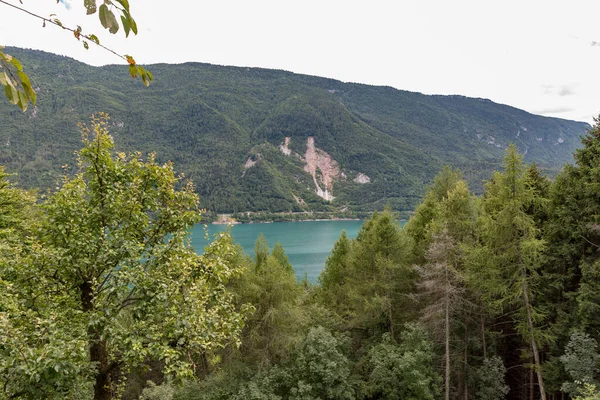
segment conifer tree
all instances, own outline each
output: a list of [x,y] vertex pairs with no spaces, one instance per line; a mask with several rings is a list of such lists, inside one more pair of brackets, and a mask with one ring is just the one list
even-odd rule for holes
[[426,255],[428,263],[418,270],[421,276],[420,287],[422,291],[422,296],[426,298],[428,305],[423,311],[422,319],[432,332],[440,331],[444,343],[445,399],[450,400],[451,381],[451,350],[450,346],[451,326],[455,309],[459,304],[463,292],[459,274],[453,262],[456,258],[452,256],[455,244],[445,229],[440,233],[435,235]]
[[351,247],[351,242],[348,238],[346,232],[342,231],[341,235],[334,245],[331,253],[327,259],[324,268],[319,277],[319,281],[321,285],[320,290],[320,294],[323,299],[324,304],[338,311],[341,306],[346,303],[346,300],[343,287],[348,277],[349,272],[348,267],[348,257]]
[[302,325],[303,313],[298,303],[301,293],[293,270],[281,245],[275,247],[272,254],[269,254],[269,246],[263,234],[258,236],[255,246],[255,263],[247,269],[239,281],[235,285],[235,290],[240,299],[240,304],[248,303],[253,305],[255,309],[249,318],[242,335],[242,343],[240,357],[242,362],[253,368],[264,369],[285,359],[300,338]]
[[504,160],[504,171],[496,173],[487,185],[482,204],[480,227],[481,242],[471,253],[472,268],[478,274],[482,292],[487,293],[488,299],[495,307],[513,315],[516,321],[516,329],[530,346],[542,400],[546,400],[546,395],[541,367],[540,345],[546,337],[539,325],[545,316],[536,308],[538,270],[542,264],[545,244],[532,216],[527,213],[527,209],[536,202],[535,193],[528,184],[522,160],[515,146],[511,145],[507,150]]
[[[426,253],[426,263],[417,269],[421,276],[419,284],[421,291],[420,296],[426,306],[422,313],[422,320],[433,334],[434,338],[439,337],[444,344],[445,376],[445,398],[450,399],[451,383],[451,362],[452,354],[450,343],[453,333],[454,321],[458,310],[465,311],[467,302],[464,278],[464,262],[462,252],[462,245],[466,243],[471,244],[474,236],[475,220],[475,212],[473,200],[463,179],[455,182],[455,186],[448,189],[446,196],[440,199],[435,205],[434,217],[429,225],[429,246]],[[454,368],[456,374],[466,383],[466,374],[460,369]],[[465,369],[468,362],[467,345],[465,342],[463,354]],[[464,313],[463,318],[468,320],[468,315]],[[465,336],[468,333],[465,323]]]
[[351,328],[377,332],[390,331],[393,336],[395,327],[404,324],[414,308],[414,302],[410,296],[414,291],[416,275],[411,266],[411,253],[412,243],[410,239],[401,229],[390,211],[373,214],[371,219],[364,223],[352,245],[348,258],[348,277],[343,289],[348,295],[348,312],[346,316]]
[[433,183],[428,189],[423,201],[417,208],[414,214],[404,228],[408,235],[413,239],[414,243],[413,251],[416,263],[422,263],[425,258],[425,254],[431,235],[431,223],[438,217],[440,210],[439,206],[448,196],[449,192],[455,188],[457,184],[462,178],[461,172],[446,165],[439,174],[435,178]]

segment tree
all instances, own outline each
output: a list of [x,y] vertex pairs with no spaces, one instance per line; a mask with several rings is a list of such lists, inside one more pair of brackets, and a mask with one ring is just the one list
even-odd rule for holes
[[600,393],[595,385],[591,384],[584,384],[584,387],[582,395],[574,397],[574,400],[600,400]]
[[269,247],[264,234],[261,233],[258,237],[255,243],[255,251],[254,249],[255,257],[255,269],[260,270],[267,261],[269,253]]
[[[425,200],[407,226],[407,230],[415,241],[415,253],[421,264],[416,267],[421,279],[418,284],[422,301],[424,305],[421,320],[433,335],[435,341],[444,342],[445,376],[445,398],[450,399],[451,383],[451,370],[459,377],[459,382],[466,382],[466,375],[461,368],[451,368],[452,351],[450,347],[457,310],[464,310],[467,303],[464,281],[464,262],[461,247],[464,243],[472,244],[475,228],[475,209],[472,197],[464,180],[460,179],[460,173],[447,167],[437,176],[427,194]],[[465,347],[463,364],[465,373],[468,364],[466,348],[468,340],[467,323],[465,323]],[[469,388],[465,385],[465,393]]]
[[455,189],[458,182],[462,180],[462,173],[459,171],[446,165],[435,178],[433,183],[428,189],[423,201],[417,208],[414,214],[404,228],[408,234],[414,241],[414,246],[413,251],[416,257],[416,261],[420,263],[424,261],[426,250],[431,239],[432,229],[431,225],[439,216],[440,210],[440,204],[447,199],[450,192]]
[[564,382],[561,388],[562,391],[572,395],[580,394],[585,385],[592,385],[597,388],[599,386],[596,377],[600,368],[600,356],[598,353],[598,346],[596,341],[587,334],[579,332],[575,332],[571,335],[570,340],[565,349],[565,354],[559,358],[571,378],[571,382]]
[[506,369],[500,357],[494,356],[493,357],[484,359],[483,364],[476,372],[477,389],[476,394],[476,400],[503,400],[510,389],[505,383],[504,378],[506,373]]
[[411,260],[412,241],[398,225],[392,212],[388,210],[380,213],[374,213],[370,220],[366,221],[359,231],[356,239],[352,241],[351,250],[347,257],[347,276],[341,291],[346,300],[339,311],[345,317],[350,328],[380,334],[389,331],[394,336],[394,327],[403,325],[411,311],[415,301],[411,296],[414,290],[416,274],[410,264]]
[[540,346],[541,340],[548,339],[538,325],[546,316],[535,307],[536,284],[538,279],[538,270],[542,264],[545,250],[545,243],[540,237],[540,232],[533,217],[526,212],[537,200],[525,173],[522,158],[517,151],[516,146],[512,145],[507,149],[504,161],[504,173],[497,172],[487,184],[482,204],[480,223],[480,232],[481,242],[470,252],[473,274],[479,275],[478,282],[481,292],[485,293],[493,307],[504,310],[514,316],[517,322],[515,328],[528,343],[532,352],[541,398],[545,400],[546,396],[541,367]]
[[279,263],[283,268],[289,272],[293,273],[293,267],[289,261],[284,249],[280,242],[277,242],[274,247],[272,251],[272,255]]
[[310,329],[304,340],[300,343],[288,368],[288,376],[292,377],[292,383],[289,390],[289,395],[282,397],[295,400],[308,399],[341,400],[350,400],[355,398],[353,389],[350,380],[350,371],[348,359],[340,350],[340,342],[323,327],[315,327]]
[[545,227],[545,233],[549,243],[550,264],[556,265],[554,272],[565,277],[561,283],[563,291],[568,292],[576,290],[581,276],[581,262],[593,263],[599,258],[600,238],[600,203],[597,198],[600,190],[600,118],[595,118],[595,124],[582,139],[583,147],[576,150],[574,156],[577,165],[566,165],[553,184],[550,191],[550,218]]
[[[85,145],[78,157],[79,172],[73,177],[65,177],[62,187],[43,204],[45,217],[39,230],[40,249],[33,249],[14,272],[11,282],[18,296],[31,299],[23,312],[35,315],[52,332],[49,343],[35,342],[56,353],[69,355],[72,368],[79,368],[79,375],[92,385],[95,400],[114,398],[127,372],[151,359],[162,361],[165,374],[178,378],[193,377],[195,355],[238,341],[245,313],[235,309],[232,296],[226,287],[228,280],[240,274],[240,267],[230,263],[236,256],[229,234],[223,234],[198,255],[188,241],[189,228],[200,220],[198,200],[191,183],[184,184],[175,175],[171,164],[157,165],[152,154],[145,161],[140,154],[114,153],[112,139],[107,130],[108,117],[102,114],[92,119],[91,128],[82,126]],[[46,367],[61,375],[63,367],[59,358]],[[52,398],[52,392],[39,397]]]
[[425,331],[416,325],[407,325],[399,344],[394,343],[389,335],[385,335],[383,342],[372,348],[369,354],[369,362],[370,374],[364,390],[367,399],[382,399],[391,400],[414,399],[431,400],[436,399],[439,394],[439,386],[441,379],[432,367],[434,356],[433,345],[429,340]]
[[351,247],[351,242],[348,238],[346,232],[342,231],[325,263],[325,267],[319,276],[320,288],[320,293],[323,298],[324,304],[328,304],[339,309],[340,303],[345,303],[345,299],[343,287],[348,276],[348,262],[347,258]]
[[[443,231],[439,234],[433,236],[433,240],[427,252],[428,263],[418,270],[421,276],[419,285],[428,304],[423,311],[422,320],[436,331],[443,331],[445,369],[445,399],[449,400],[451,387],[450,379],[451,375],[451,350],[450,345],[451,327],[456,309],[461,305],[463,291],[462,280],[456,264],[456,257],[451,254],[455,249],[455,245],[447,231]],[[441,321],[443,329],[437,328]]]
[[[29,77],[18,60],[3,51],[4,47],[0,46],[0,85],[4,87],[6,96],[11,103],[19,106],[22,111],[26,111],[29,102],[36,103],[36,93]],[[136,36],[138,31],[136,22],[131,14],[128,0],[103,0],[99,7],[96,0],[83,0],[87,15],[98,14],[101,25],[112,34],[116,34],[122,25],[126,38],[132,31]],[[74,28],[65,26],[55,15],[46,18],[4,0],[0,0],[0,4],[14,8],[43,21],[43,27],[46,27],[46,23],[59,27],[72,33],[75,39],[82,42],[85,49],[88,49],[91,42],[119,57],[128,63],[130,75],[135,78],[139,75],[147,87],[153,78],[151,73],[137,64],[134,58],[129,55],[121,55],[101,44],[97,35],[92,33],[84,33],[79,25]],[[120,24],[114,11],[120,16]]]
[[255,261],[234,284],[234,290],[242,303],[248,303],[253,305],[255,310],[249,317],[243,332],[239,358],[254,370],[266,369],[272,365],[281,361],[289,354],[300,339],[303,311],[299,306],[298,301],[302,291],[298,286],[294,272],[281,245],[276,245],[271,255],[265,237],[261,234],[257,239],[255,245]]
[[[54,304],[48,304],[48,310],[36,305],[34,288],[40,286],[33,280],[27,288],[20,285],[22,277],[35,257],[44,258],[46,251],[34,237],[35,232],[40,228],[41,216],[36,206],[34,194],[13,187],[7,180],[7,175],[0,166],[0,399],[25,399],[54,398],[66,393],[72,388],[82,389],[83,378],[88,372],[85,367],[84,344],[73,333],[59,327],[67,318],[76,316],[54,308]],[[44,277],[33,276],[35,280]]]

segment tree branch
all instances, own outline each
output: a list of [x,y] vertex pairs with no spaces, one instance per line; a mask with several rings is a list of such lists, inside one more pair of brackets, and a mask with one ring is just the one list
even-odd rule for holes
[[4,0],[0,0],[0,4],[1,3],[18,10],[43,21],[50,23],[59,27],[65,30],[72,32],[76,37],[80,36],[92,42],[98,46],[122,59],[125,61],[129,62],[126,56],[122,55],[107,47],[99,43],[96,38],[92,38],[88,35],[83,34],[72,28],[62,25],[62,23],[57,23],[55,20],[40,16],[41,15],[36,14],[16,5],[10,3]]

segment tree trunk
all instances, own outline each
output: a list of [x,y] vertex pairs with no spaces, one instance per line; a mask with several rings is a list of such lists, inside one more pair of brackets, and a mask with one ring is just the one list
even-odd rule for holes
[[468,389],[468,350],[469,338],[468,333],[469,335],[468,326],[468,320],[469,319],[465,318],[465,324],[464,347],[464,382],[465,380],[464,389],[464,400],[468,400],[469,396]]
[[523,296],[525,304],[527,315],[527,321],[531,336],[530,340],[534,358],[534,362],[537,376],[540,394],[542,400],[546,400],[546,395],[542,375],[540,358],[538,348],[533,334],[534,328],[531,306],[529,299],[528,288],[525,272],[524,270],[523,292]]
[[448,295],[446,295],[445,304],[445,356],[446,360],[445,383],[445,400],[450,400],[450,337],[450,327],[449,306],[449,302]]
[[97,365],[97,370],[94,387],[94,400],[109,400],[113,397],[110,390],[111,376],[111,369],[108,362],[108,356],[106,348],[106,342],[97,336],[96,339],[90,348],[90,358],[92,362]]
[[[94,400],[110,400],[112,396],[110,389],[111,375],[111,367],[108,361],[108,354],[105,341],[100,338],[99,327],[88,327],[88,337],[90,349],[90,361],[97,369],[94,386]],[[88,312],[92,311],[94,307],[93,302],[93,288],[91,280],[85,280],[80,286],[82,308],[84,312]]]
[[485,324],[483,314],[481,317],[481,330],[482,340],[483,356],[484,361],[487,357],[486,343],[485,332]]
[[[530,400],[534,400],[534,372],[532,368],[530,371],[530,379],[529,377],[530,383],[529,381],[530,385],[529,389],[530,393],[530,397],[529,395]],[[533,363],[533,360],[530,361]]]

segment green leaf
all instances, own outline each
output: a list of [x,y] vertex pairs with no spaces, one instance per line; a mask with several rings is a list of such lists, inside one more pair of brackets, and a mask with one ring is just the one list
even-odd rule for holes
[[113,12],[109,10],[106,4],[101,4],[99,11],[99,16],[102,26],[106,29],[108,29],[111,34],[115,34],[119,30],[119,26],[117,22],[116,18]]
[[116,0],[118,3],[122,5],[125,10],[129,11],[129,5],[128,0]]
[[22,91],[18,91],[18,103],[17,103],[23,112],[26,111],[28,106],[29,100],[28,96]]
[[88,35],[89,40],[90,40],[96,43],[96,44],[100,44],[100,42],[98,38],[95,34],[92,34]]
[[137,24],[133,18],[129,17],[129,24],[132,32],[136,35],[138,34]]
[[23,85],[24,90],[34,105],[35,104],[36,104],[37,99],[37,95],[34,89],[30,86]]
[[90,49],[89,48],[89,45],[87,41],[83,41],[83,45],[86,50]]
[[11,103],[13,104],[17,104],[19,100],[17,90],[11,85],[5,85],[4,87],[6,96]]
[[21,71],[18,71],[17,73],[23,85],[26,85],[31,86],[30,80],[28,76],[28,75]]
[[11,61],[10,61],[12,64],[17,70],[18,71],[22,71],[22,69],[23,69],[21,64],[16,58],[12,57]]
[[143,82],[145,86],[149,86],[149,81],[146,72],[143,67],[138,66],[137,68]]
[[124,30],[125,28],[125,33],[126,37],[128,37],[130,30],[130,26],[128,20],[128,19],[123,16],[121,16],[121,19]]
[[0,85],[2,85],[4,86],[9,84],[9,78],[4,70],[0,74]]
[[96,2],[96,0],[84,0],[84,5],[86,9],[86,14],[89,15],[96,13],[97,9]]
[[135,65],[129,65],[129,71],[132,78],[136,78],[138,74],[138,71]]

